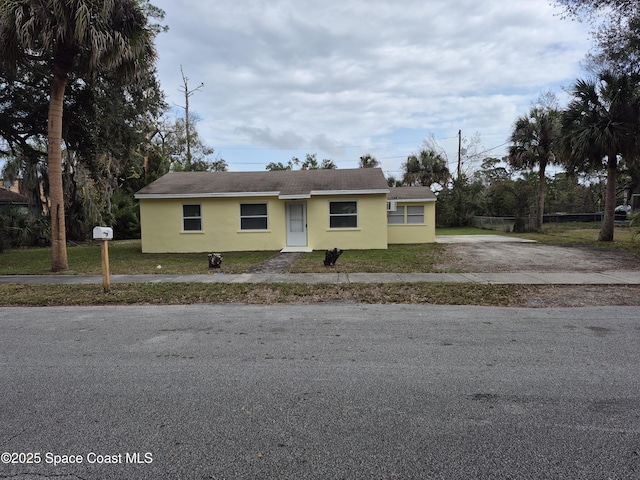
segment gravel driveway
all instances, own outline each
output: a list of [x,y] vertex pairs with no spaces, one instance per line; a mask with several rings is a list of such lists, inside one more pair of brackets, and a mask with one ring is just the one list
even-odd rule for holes
[[[448,239],[440,243],[447,243],[447,253],[443,258],[443,262],[435,267],[440,271],[473,272],[520,272],[525,271],[548,272],[595,272],[617,270],[640,270],[640,258],[628,252],[577,246],[553,246],[534,243],[508,242],[504,236],[498,239],[484,238]],[[625,305],[630,306],[640,306],[640,286],[608,285],[550,285],[548,286],[528,286],[527,299],[521,306],[526,307],[572,307]]]
[[627,252],[600,249],[591,247],[572,247],[543,245],[535,243],[505,243],[484,242],[480,243],[467,243],[449,244],[447,249],[449,254],[447,262],[438,266],[443,271],[490,272],[512,272],[527,271],[550,272],[591,272],[615,270],[633,270],[640,269],[640,258]]

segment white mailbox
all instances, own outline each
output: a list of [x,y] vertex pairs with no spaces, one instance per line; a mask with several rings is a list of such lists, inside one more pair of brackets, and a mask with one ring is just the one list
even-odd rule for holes
[[98,226],[93,229],[93,239],[100,240],[112,240],[113,238],[113,229],[108,227],[100,227]]

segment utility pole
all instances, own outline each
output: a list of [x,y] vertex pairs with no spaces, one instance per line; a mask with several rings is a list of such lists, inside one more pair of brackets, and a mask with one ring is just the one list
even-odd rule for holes
[[458,156],[457,177],[459,181],[461,177],[461,158],[462,150],[461,146],[462,144],[461,134],[461,130],[459,130],[458,135]]
[[188,77],[185,76],[181,65],[181,71],[183,82],[183,87],[179,90],[185,95],[185,124],[186,144],[187,150],[186,161],[184,171],[190,171],[192,158],[191,151],[191,132],[189,108],[189,97],[201,89],[205,85],[202,83],[196,88],[192,90],[189,90],[188,85]]

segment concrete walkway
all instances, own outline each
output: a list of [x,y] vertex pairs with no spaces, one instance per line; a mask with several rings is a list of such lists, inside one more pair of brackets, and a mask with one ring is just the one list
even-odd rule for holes
[[[111,283],[154,283],[161,282],[194,283],[330,283],[338,284],[353,283],[403,283],[416,282],[441,283],[508,284],[559,285],[640,285],[640,270],[617,270],[615,271],[589,272],[525,272],[503,273],[377,273],[373,274],[363,273],[343,273],[333,272],[313,274],[228,274],[218,273],[195,275],[168,275],[160,274],[138,275],[111,275]],[[85,275],[1,275],[0,284],[102,284],[102,276]]]

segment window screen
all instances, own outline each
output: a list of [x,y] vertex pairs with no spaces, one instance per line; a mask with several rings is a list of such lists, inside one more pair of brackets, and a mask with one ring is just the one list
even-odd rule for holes
[[330,228],[357,228],[358,224],[357,203],[356,201],[346,201],[344,202],[330,202]]
[[201,231],[202,229],[201,205],[183,205],[183,231]]
[[240,204],[240,226],[241,230],[267,230],[268,226],[267,203],[256,203],[254,204]]

